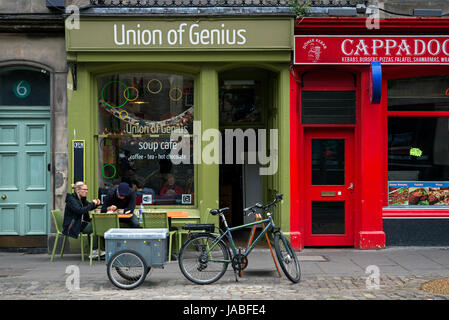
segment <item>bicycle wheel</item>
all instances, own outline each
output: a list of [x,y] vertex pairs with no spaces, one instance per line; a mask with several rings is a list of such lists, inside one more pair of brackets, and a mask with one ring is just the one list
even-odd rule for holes
[[124,250],[115,253],[111,258],[107,266],[107,274],[109,279],[116,287],[129,290],[137,287],[144,281],[149,270],[146,265],[144,260],[139,253],[131,250]]
[[282,269],[287,278],[294,283],[298,283],[300,280],[301,274],[299,262],[293,250],[289,241],[280,233],[275,233],[275,249],[277,258]]
[[229,253],[227,245],[223,241],[219,241],[216,246],[212,248],[213,244],[219,239],[211,234],[205,234],[192,237],[185,242],[180,251],[179,258],[179,266],[184,276],[191,281],[197,284],[210,284],[220,279],[226,271],[229,263]]

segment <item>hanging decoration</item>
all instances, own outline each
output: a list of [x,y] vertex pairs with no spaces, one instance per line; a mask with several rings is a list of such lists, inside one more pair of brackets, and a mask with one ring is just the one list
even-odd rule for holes
[[[117,118],[127,123],[124,133],[133,134],[153,134],[168,133],[172,132],[176,129],[180,129],[187,133],[188,133],[188,129],[191,125],[193,120],[193,106],[176,116],[160,121],[154,121],[142,119],[132,112],[128,110],[108,107],[104,102],[100,100],[100,108]],[[103,132],[103,134],[109,133],[111,132]]]

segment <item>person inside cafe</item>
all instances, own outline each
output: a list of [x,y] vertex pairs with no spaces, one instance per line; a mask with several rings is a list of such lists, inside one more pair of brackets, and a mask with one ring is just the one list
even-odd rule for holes
[[[100,200],[96,199],[91,202],[87,201],[86,196],[87,196],[88,188],[84,182],[77,182],[71,186],[74,191],[72,194],[68,193],[65,200],[66,204],[64,212],[63,227],[62,233],[73,238],[77,239],[80,233],[91,234],[93,231],[90,215],[89,217],[89,211],[93,210],[101,204]],[[97,242],[94,238],[94,244],[93,242],[94,249],[97,249]],[[92,254],[98,258],[96,250]]]
[[102,213],[111,212],[116,212],[122,208],[124,214],[133,214],[129,216],[131,217],[120,217],[120,222],[124,222],[131,228],[140,228],[138,217],[134,213],[133,215],[136,204],[136,194],[134,190],[130,188],[129,184],[125,182],[121,182],[118,186],[111,188],[106,196],[103,204],[101,210]]
[[163,196],[170,195],[183,194],[184,192],[183,188],[175,184],[175,178],[173,174],[167,174],[167,180],[165,184],[161,189],[160,191],[160,195]]

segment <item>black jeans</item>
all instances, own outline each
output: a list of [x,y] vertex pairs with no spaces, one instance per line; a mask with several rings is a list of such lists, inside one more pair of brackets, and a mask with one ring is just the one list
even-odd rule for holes
[[[93,227],[91,222],[85,223],[83,222],[84,227],[81,232],[89,235],[89,242],[90,240],[90,235],[93,231]],[[98,243],[97,236],[94,236],[93,239],[93,248],[94,250],[98,249]]]
[[140,226],[138,217],[136,215],[132,215],[132,217],[128,218],[120,218],[120,222],[123,222],[127,224],[131,228],[141,228]]

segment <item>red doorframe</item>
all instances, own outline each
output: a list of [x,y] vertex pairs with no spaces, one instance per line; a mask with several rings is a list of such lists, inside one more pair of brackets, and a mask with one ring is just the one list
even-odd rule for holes
[[[291,134],[291,148],[290,152],[291,162],[291,198],[290,231],[292,247],[301,251],[305,245],[306,208],[305,193],[305,175],[306,169],[304,153],[305,147],[305,131],[309,128],[351,128],[354,133],[354,182],[355,190],[354,194],[352,227],[353,235],[353,246],[362,249],[377,249],[385,246],[385,237],[382,224],[382,200],[385,182],[382,178],[386,169],[386,161],[383,142],[386,138],[386,114],[383,107],[386,103],[386,95],[383,94],[381,105],[371,105],[369,95],[369,67],[361,66],[327,67],[327,70],[322,67],[310,66],[292,67],[290,80],[291,118],[290,126]],[[357,120],[355,125],[302,125],[301,120],[301,91],[306,90],[356,90],[357,100]],[[357,76],[349,83],[350,77],[343,76],[342,73],[352,73]],[[306,80],[304,76],[307,72],[310,76],[312,85],[304,84]],[[337,73],[337,77],[332,81],[331,73]],[[322,73],[321,81],[316,74]],[[341,79],[345,79],[346,86],[342,83]],[[336,243],[332,245],[340,245]]]
[[[353,215],[354,209],[353,205],[355,177],[353,164],[355,163],[354,148],[354,128],[306,128],[305,133],[305,146],[304,152],[305,160],[305,177],[304,196],[306,204],[305,207],[305,223],[304,246],[348,246],[353,245]],[[344,140],[344,182],[338,185],[312,185],[312,139],[340,139]],[[312,229],[312,201],[320,202],[323,204],[330,201],[344,202],[344,234],[313,234]]]

